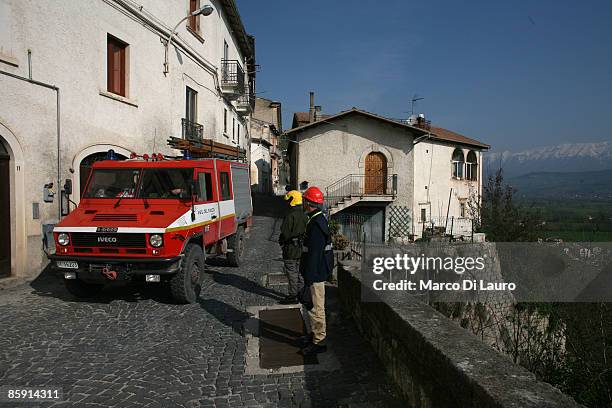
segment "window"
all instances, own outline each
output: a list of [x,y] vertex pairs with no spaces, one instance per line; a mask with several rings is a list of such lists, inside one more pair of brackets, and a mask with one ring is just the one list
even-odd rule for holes
[[223,58],[224,60],[228,60],[229,58],[229,48],[228,43],[224,40]]
[[472,181],[476,181],[478,178],[478,165],[476,153],[473,151],[469,151],[467,156],[466,165],[466,179]]
[[107,39],[107,91],[122,96],[126,97],[126,54],[128,45],[125,43],[108,34]]
[[461,202],[460,205],[460,217],[462,218],[466,218],[467,211],[466,210],[466,204],[465,202]]
[[185,117],[189,122],[193,123],[197,122],[197,92],[190,87],[186,87],[186,112]]
[[213,200],[212,179],[211,173],[207,172],[199,172],[198,175],[198,188],[199,186],[197,197],[198,202],[207,202]]
[[140,169],[95,169],[92,173],[89,183],[85,191],[84,198],[135,198],[140,174]]
[[[188,27],[193,31],[197,33],[199,33],[200,27],[200,16],[190,16],[189,19],[188,23]],[[190,14],[197,10],[199,10],[200,6],[200,0],[189,0],[189,12]]]
[[426,210],[427,209],[423,208],[421,210],[421,218],[420,222],[423,223],[427,222],[426,221]]
[[454,150],[452,157],[452,177],[458,179],[463,179],[464,156],[463,151],[458,148]]
[[236,134],[235,131],[235,118],[232,118],[232,140],[233,142],[237,141],[235,139]]
[[230,194],[230,190],[229,173],[225,172],[220,172],[220,181],[221,197],[220,201],[223,201],[228,200],[231,198]]
[[226,137],[227,135],[227,109],[224,108],[224,112],[223,127],[223,132]]
[[237,144],[240,144],[240,123],[238,123],[237,128]]
[[191,197],[191,185],[193,178],[193,169],[186,168],[182,169],[178,168],[169,168],[167,169],[145,169],[143,172],[141,189],[139,196],[141,198],[179,199],[187,199]]

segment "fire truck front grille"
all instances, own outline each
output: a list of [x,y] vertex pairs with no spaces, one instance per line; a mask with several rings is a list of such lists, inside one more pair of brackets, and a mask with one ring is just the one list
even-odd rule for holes
[[145,234],[109,234],[87,233],[72,233],[71,235],[73,247],[121,247],[144,248],[146,247],[146,238]]
[[137,215],[135,214],[109,214],[99,213],[101,214],[97,214],[93,217],[93,221],[137,221]]

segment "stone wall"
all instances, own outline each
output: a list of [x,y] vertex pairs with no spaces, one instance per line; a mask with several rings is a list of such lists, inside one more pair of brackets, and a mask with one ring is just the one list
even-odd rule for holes
[[[380,302],[362,302],[362,291],[371,291],[360,283],[360,263],[344,261],[338,267],[338,281],[340,297],[345,307],[352,315],[364,337],[370,342],[390,375],[412,407],[579,407],[576,402],[549,384],[537,381],[532,373],[512,363],[509,359],[483,344],[480,340],[426,304],[405,298],[398,305]],[[369,292],[368,297],[377,295]]]

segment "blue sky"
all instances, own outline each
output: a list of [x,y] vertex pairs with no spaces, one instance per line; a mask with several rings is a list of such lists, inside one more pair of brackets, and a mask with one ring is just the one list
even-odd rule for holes
[[520,149],[561,143],[612,140],[612,0],[564,1],[481,1],[321,0],[237,0],[246,30],[256,37],[256,55],[262,70],[257,74],[257,91],[261,97],[282,101],[284,128],[290,127],[293,112],[308,110],[308,91],[315,91],[315,104],[322,105],[323,113],[334,113],[354,106],[390,117],[407,117],[414,93],[426,99],[418,102],[415,111],[424,113],[433,123],[489,143],[496,149]]

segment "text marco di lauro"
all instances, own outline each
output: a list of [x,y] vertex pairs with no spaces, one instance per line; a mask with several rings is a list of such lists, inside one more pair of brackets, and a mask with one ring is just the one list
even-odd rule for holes
[[381,280],[375,280],[373,283],[374,290],[381,291],[410,291],[419,290],[442,291],[503,291],[507,290],[512,291],[516,289],[516,284],[511,282],[510,283],[502,282],[486,282],[482,280],[464,280],[460,282],[436,282],[432,280],[425,280],[413,281],[404,279],[397,282],[385,282]]

